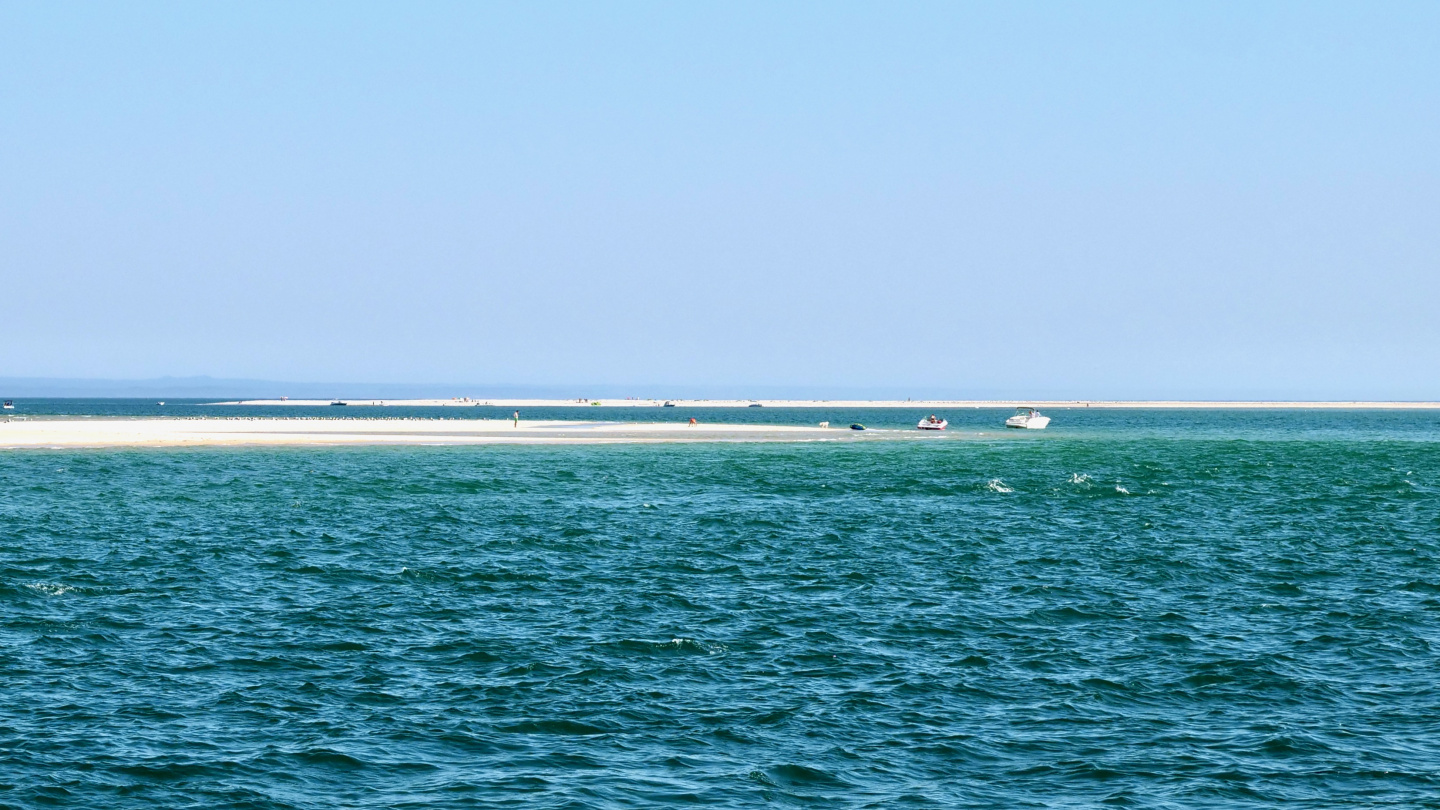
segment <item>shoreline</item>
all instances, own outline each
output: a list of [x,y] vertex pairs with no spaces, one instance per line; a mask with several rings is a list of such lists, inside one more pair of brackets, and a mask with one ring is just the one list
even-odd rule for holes
[[[338,398],[348,406],[371,407],[497,407],[501,408],[562,407],[572,408],[601,407],[661,408],[668,402],[677,408],[743,408],[755,406],[776,408],[917,409],[1010,409],[1029,406],[1039,409],[1106,409],[1287,410],[1325,409],[1352,410],[1440,410],[1440,402],[1422,401],[1267,401],[1121,400],[777,400],[766,399],[746,400],[576,399],[505,399],[501,398],[399,399]],[[293,407],[332,407],[332,400],[298,399],[256,399],[204,403],[208,406]]]
[[94,419],[66,418],[0,420],[0,449],[28,449],[215,446],[506,445],[744,442],[854,441],[900,431],[868,431],[869,436],[846,429],[799,426],[591,422],[565,421],[524,421],[516,428],[509,420],[385,419],[186,418]]

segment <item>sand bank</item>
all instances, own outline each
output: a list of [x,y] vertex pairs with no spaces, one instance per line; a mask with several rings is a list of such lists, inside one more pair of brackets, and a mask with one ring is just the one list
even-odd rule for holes
[[588,444],[670,442],[777,442],[858,440],[866,435],[835,428],[750,425],[687,425],[683,423],[643,423],[522,421],[517,429],[509,420],[301,419],[111,419],[91,418],[79,419],[17,418],[0,421],[0,448],[23,448],[266,445],[459,445],[482,444]]
[[[602,406],[607,407],[663,407],[667,401],[678,408],[735,408],[752,407],[854,409],[865,408],[929,409],[984,408],[1012,409],[1023,405],[1044,409],[1094,408],[1103,409],[1440,409],[1440,402],[1398,401],[1212,401],[986,400],[682,400],[634,399],[484,399],[463,397],[448,399],[347,399],[340,400],[352,406],[431,407],[462,407],[489,406],[505,408]],[[332,405],[332,400],[250,400],[210,403],[216,405],[328,407]]]

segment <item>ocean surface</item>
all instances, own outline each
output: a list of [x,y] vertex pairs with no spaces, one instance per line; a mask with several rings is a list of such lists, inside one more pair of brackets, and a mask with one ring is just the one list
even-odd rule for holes
[[[1047,432],[998,431],[994,410],[946,413],[955,427],[944,440],[855,443],[0,451],[0,807],[154,808],[643,807],[1440,807],[1440,414],[1423,412],[1062,411]],[[25,401],[22,415],[145,416],[154,403]],[[807,425],[828,415],[745,408],[704,418]],[[902,428],[923,413],[834,413],[827,418]]]

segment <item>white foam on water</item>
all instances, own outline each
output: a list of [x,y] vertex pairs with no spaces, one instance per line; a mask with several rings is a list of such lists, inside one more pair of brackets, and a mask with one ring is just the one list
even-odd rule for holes
[[56,596],[62,595],[77,590],[73,586],[45,583],[32,583],[25,586],[31,589],[47,595]]
[[711,655],[727,652],[729,648],[725,644],[703,642],[696,639],[688,638],[678,637],[671,639],[667,646],[672,646],[678,649],[697,649],[705,652]]
[[1013,488],[1006,486],[998,477],[987,482],[986,488],[992,492],[1001,493],[1013,493]]

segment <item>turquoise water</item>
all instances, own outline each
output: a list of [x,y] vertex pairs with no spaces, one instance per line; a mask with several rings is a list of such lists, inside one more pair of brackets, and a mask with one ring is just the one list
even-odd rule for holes
[[[1360,440],[1386,439],[1440,441],[1440,410],[1284,410],[1218,411],[1207,409],[1162,409],[1148,410],[1071,408],[1045,409],[1055,420],[1046,433],[1005,431],[1003,424],[1014,409],[856,408],[818,407],[810,408],[602,407],[568,406],[520,408],[522,419],[684,423],[694,416],[703,424],[724,423],[814,426],[824,420],[839,428],[857,422],[874,429],[913,431],[917,422],[933,412],[951,423],[945,438],[1008,435],[1008,439],[1094,438],[1261,439],[1330,438]],[[183,418],[392,419],[509,420],[515,408],[478,406],[419,407],[395,406],[218,406],[207,400],[169,400],[162,406],[151,400],[117,399],[20,399],[6,416],[28,418]]]
[[636,806],[1041,807],[1435,807],[1440,781],[1440,426],[1430,413],[1064,412],[1043,435],[990,431],[995,413],[947,414],[969,440],[778,445],[0,451],[0,805],[18,807],[632,807]]

